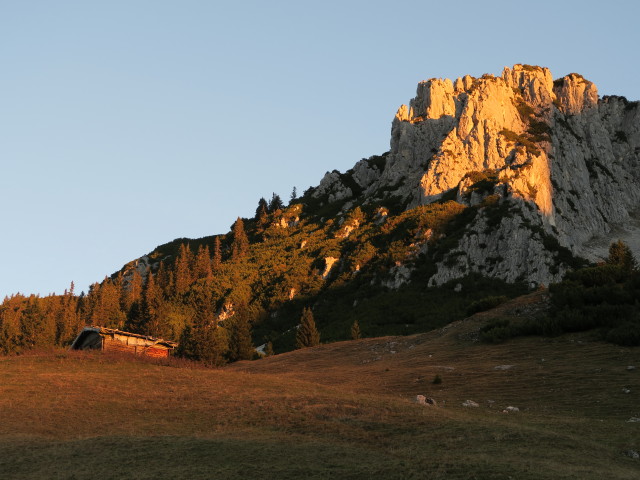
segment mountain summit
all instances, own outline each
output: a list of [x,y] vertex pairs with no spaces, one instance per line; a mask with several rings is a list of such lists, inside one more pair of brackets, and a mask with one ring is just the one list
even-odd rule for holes
[[[640,249],[640,105],[615,96],[599,98],[595,85],[576,73],[554,80],[547,68],[524,65],[505,68],[501,76],[463,77],[454,81],[433,79],[419,83],[415,98],[399,108],[392,122],[390,152],[359,161],[348,172],[329,171],[322,181],[285,205],[278,195],[259,201],[253,218],[238,218],[227,233],[196,239],[178,239],[158,247],[92,287],[87,295],[75,296],[72,288],[63,296],[40,299],[14,295],[0,306],[0,352],[70,343],[80,325],[87,324],[180,341],[179,354],[218,365],[254,356],[253,341],[265,351],[283,352],[298,347],[356,337],[419,333],[441,327],[494,303],[561,280],[569,271],[573,287],[550,288],[558,316],[526,327],[544,331],[600,326],[609,340],[625,344],[640,344],[636,307],[638,273],[633,253]],[[301,323],[312,333],[313,342],[295,342]],[[592,305],[590,300],[612,296],[618,305]],[[491,337],[499,339],[512,330],[499,323]],[[578,270],[607,256],[607,266]],[[561,304],[570,297],[586,305]]]
[[[301,313],[311,308],[324,342],[347,339],[355,322],[366,336],[414,333],[433,329],[465,316],[473,303],[495,295],[513,296],[561,280],[566,273],[606,257],[610,241],[622,238],[633,248],[640,246],[640,110],[637,103],[615,96],[599,98],[595,85],[576,73],[554,80],[548,68],[523,65],[505,68],[501,76],[464,77],[454,80],[431,79],[419,83],[415,98],[399,108],[392,122],[390,152],[359,161],[347,172],[329,171],[319,183],[285,205],[278,195],[259,201],[254,218],[238,218],[229,233],[198,239],[177,239],[134,261],[88,295],[85,317],[115,327],[189,343],[195,332],[210,332],[209,342],[216,345],[249,322],[257,344],[271,342],[278,353],[293,348]],[[125,307],[114,305],[110,314],[102,306],[109,289],[124,292]]]
[[[469,206],[500,206],[500,219],[482,207],[456,245],[439,264],[430,284],[440,284],[473,271],[509,281],[522,279],[545,284],[560,279],[569,265],[561,260],[576,255],[594,259],[605,254],[605,247],[615,235],[626,235],[619,228],[639,219],[633,215],[640,206],[640,110],[637,103],[618,96],[606,96],[600,99],[595,85],[575,72],[554,81],[548,68],[520,64],[504,69],[500,77],[486,74],[479,78],[431,79],[419,83],[416,95],[409,104],[400,106],[392,123],[391,147],[383,162],[360,161],[347,174],[327,173],[312,196],[330,202],[345,201],[344,211],[361,202],[383,203],[391,199],[402,202],[407,209],[448,198]],[[488,265],[488,258],[497,260]]]

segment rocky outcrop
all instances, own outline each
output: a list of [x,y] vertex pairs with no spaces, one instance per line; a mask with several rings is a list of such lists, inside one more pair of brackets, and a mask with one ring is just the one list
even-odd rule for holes
[[[355,203],[401,201],[406,209],[438,201],[445,195],[471,206],[480,207],[488,194],[513,213],[489,228],[482,214],[478,215],[455,249],[441,261],[431,283],[437,285],[475,270],[510,281],[525,279],[535,283],[546,283],[558,279],[566,267],[558,258],[559,249],[566,248],[576,255],[594,258],[606,255],[606,246],[618,227],[629,223],[640,210],[640,107],[622,97],[599,97],[597,87],[580,75],[572,73],[554,81],[549,69],[527,65],[516,65],[505,69],[500,76],[464,77],[454,80],[432,79],[419,83],[415,98],[399,108],[392,123],[390,149],[383,159],[363,160],[345,175],[335,171],[327,174],[313,195],[333,201],[344,201],[346,210]],[[632,249],[640,242],[631,242]],[[486,182],[478,189],[479,181]]]

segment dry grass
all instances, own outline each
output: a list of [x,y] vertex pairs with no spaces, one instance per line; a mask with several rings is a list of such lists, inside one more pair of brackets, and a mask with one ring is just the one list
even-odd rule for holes
[[[410,337],[370,339],[332,344],[214,370],[183,364],[160,365],[123,358],[58,352],[0,359],[0,479],[61,478],[345,478],[630,478],[638,478],[640,462],[622,454],[627,450],[640,450],[640,423],[627,423],[629,417],[640,417],[640,358],[639,351],[590,341],[585,337],[533,338],[519,339],[498,345],[482,345],[468,339],[491,314],[486,312],[438,332]],[[417,393],[431,396],[441,404],[437,409],[411,403]],[[466,399],[476,400],[481,408],[467,410],[460,405]],[[517,415],[500,413],[508,404],[522,409]],[[437,373],[444,379],[440,386],[431,383]],[[506,370],[494,369],[500,365],[514,365]],[[638,370],[626,371],[627,365],[636,365]]]

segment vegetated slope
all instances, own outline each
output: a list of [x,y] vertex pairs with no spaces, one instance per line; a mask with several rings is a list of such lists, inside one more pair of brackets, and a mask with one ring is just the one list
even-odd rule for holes
[[[587,264],[578,255],[588,255],[592,261],[607,254],[593,238],[606,237],[634,214],[640,203],[640,108],[622,97],[599,97],[595,85],[575,73],[553,81],[549,69],[517,64],[499,77],[488,75],[450,80],[432,79],[421,83],[409,107],[401,106],[393,121],[390,152],[362,160],[347,172],[330,171],[318,185],[284,207],[279,197],[259,204],[254,218],[241,220],[248,241],[244,255],[238,255],[237,222],[229,234],[190,241],[181,239],[162,246],[121,270],[125,280],[135,272],[172,270],[174,278],[162,280],[170,306],[161,316],[172,319],[165,333],[174,337],[199,314],[194,304],[214,303],[209,322],[232,316],[234,306],[248,305],[256,343],[272,341],[279,352],[292,348],[293,329],[304,306],[312,306],[325,340],[348,339],[349,324],[357,318],[365,336],[425,331],[459,318],[478,292],[488,295],[504,289],[504,281],[515,286],[509,293],[522,293],[524,287],[559,281],[567,271]],[[211,252],[219,241],[222,263],[208,280],[195,274],[186,289],[170,286],[176,279],[180,244],[189,242],[193,253],[205,244]],[[625,233],[638,238],[638,230]],[[429,287],[445,287],[439,292]]]
[[[428,334],[339,342],[218,369],[157,365],[101,355],[51,354],[1,358],[0,376],[0,458],[4,478],[176,478],[245,478],[258,475],[262,478],[533,478],[637,478],[638,460],[629,456],[640,449],[640,424],[628,420],[640,416],[635,396],[640,389],[639,371],[626,368],[640,364],[638,350],[591,341],[588,337],[566,335],[549,339],[538,337],[518,338],[495,346],[475,341],[480,328],[495,315],[535,315],[540,294],[503,305],[500,312],[485,312]],[[435,399],[439,406],[429,407],[412,402],[418,393]],[[460,406],[466,399],[477,401],[479,408],[467,408]],[[517,406],[521,412],[501,413],[506,406]],[[432,384],[437,374],[443,382]]]
[[554,80],[548,69],[524,64],[504,69],[501,76],[463,77],[455,81],[432,79],[422,82],[409,106],[401,106],[392,122],[390,152],[362,160],[344,174],[334,170],[286,207],[275,193],[269,203],[261,198],[253,218],[238,219],[228,233],[193,240],[176,239],[131,262],[107,280],[93,285],[87,296],[68,295],[44,300],[22,297],[7,299],[0,308],[0,351],[11,352],[50,344],[67,345],[80,324],[92,323],[180,341],[185,346],[208,340],[184,355],[202,358],[217,364],[238,359],[229,343],[250,323],[255,345],[272,342],[277,353],[293,349],[294,333],[304,307],[312,309],[324,342],[348,339],[351,324],[357,319],[363,336],[419,333],[459,320],[471,303],[489,295],[515,296],[529,289],[561,280],[566,273],[581,266],[605,256],[608,241],[631,235],[630,247],[637,248],[640,231],[629,222],[640,210],[640,107],[622,97],[599,97],[595,85],[576,73]]

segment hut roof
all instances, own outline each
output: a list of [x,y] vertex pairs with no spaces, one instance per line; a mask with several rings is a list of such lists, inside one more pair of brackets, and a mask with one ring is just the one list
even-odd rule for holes
[[142,339],[149,343],[149,345],[158,345],[163,346],[169,349],[177,348],[178,343],[150,336],[148,336],[100,326],[85,326],[70,347],[72,349],[81,343],[84,336],[91,332],[95,332],[102,336],[109,336],[113,337],[116,336],[132,337]]

